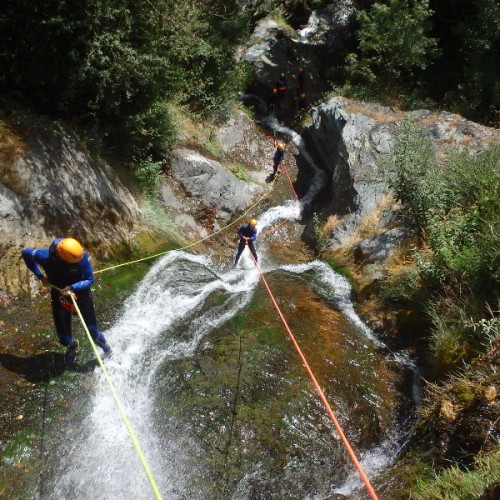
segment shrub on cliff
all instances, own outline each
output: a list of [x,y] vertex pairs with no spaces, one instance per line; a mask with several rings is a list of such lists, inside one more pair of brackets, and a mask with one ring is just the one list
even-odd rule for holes
[[427,252],[417,251],[414,256],[419,278],[415,283],[415,287],[426,288],[430,293],[426,307],[434,326],[430,348],[438,371],[454,368],[464,360],[469,360],[481,350],[483,344],[488,341],[474,325],[478,320],[491,318],[491,312],[497,308],[500,286],[500,146],[494,145],[474,156],[465,151],[452,152],[444,162],[438,162],[428,144],[413,124],[407,122],[402,125],[400,137],[391,164],[391,184],[397,197],[402,201],[418,228],[422,245],[428,248]]

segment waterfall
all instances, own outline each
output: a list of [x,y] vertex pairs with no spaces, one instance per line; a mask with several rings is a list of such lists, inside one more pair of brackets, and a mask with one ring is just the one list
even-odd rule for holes
[[[105,334],[114,350],[114,357],[106,361],[107,369],[161,492],[164,498],[186,498],[184,490],[186,478],[197,470],[193,460],[199,446],[194,437],[185,433],[162,436],[153,424],[154,417],[161,409],[155,407],[155,378],[166,361],[189,358],[210,333],[245,309],[252,299],[260,278],[249,252],[245,251],[237,268],[232,263],[216,264],[207,256],[195,255],[182,251],[173,251],[157,261],[125,303],[119,319]],[[97,386],[91,409],[72,439],[65,440],[59,447],[60,464],[55,465],[57,476],[52,479],[55,498],[152,498],[151,490],[104,379],[98,375]],[[324,263],[317,261],[293,265],[277,265],[268,252],[265,239],[257,240],[259,261],[264,273],[279,272],[306,277],[309,287],[325,301],[343,314],[363,336],[368,347],[374,349],[385,347],[357,315],[351,301],[351,290],[348,282]],[[390,465],[398,445],[400,431],[395,428],[393,434],[372,449],[366,451],[360,459],[370,477]],[[307,153],[299,135],[273,121],[274,129],[289,135],[314,172],[310,191],[300,203],[311,201],[324,182],[324,175]],[[290,201],[281,206],[271,208],[257,217],[259,233],[284,219],[293,219],[300,216],[300,209],[295,202]],[[360,489],[360,481],[353,475],[333,491],[347,496]],[[257,470],[251,471],[240,482],[234,498],[246,498],[246,481],[259,476]],[[409,367],[409,361],[403,355],[391,353],[398,363]],[[208,303],[215,292],[222,297],[217,303]]]

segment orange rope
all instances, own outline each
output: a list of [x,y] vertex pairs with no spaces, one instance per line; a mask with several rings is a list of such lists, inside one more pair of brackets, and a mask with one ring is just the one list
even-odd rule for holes
[[258,262],[251,254],[265,286],[284,326],[313,384],[335,427],[343,443],[367,490],[373,500],[379,500],[368,478],[354,452],[329,404],[327,399],[310,367],[282,313],[266,280]]
[[[279,223],[273,226],[259,235],[261,238],[273,233],[274,232],[289,221],[291,220],[290,216]],[[287,176],[292,192],[293,192],[296,204],[299,206],[299,201],[298,196],[294,188],[293,183],[289,174],[289,172],[284,161],[281,164],[283,167]]]
[[282,164],[288,179],[291,187],[291,189],[294,195],[295,200],[297,204],[299,203],[298,196],[295,190],[290,176],[288,170],[284,161],[283,160]]

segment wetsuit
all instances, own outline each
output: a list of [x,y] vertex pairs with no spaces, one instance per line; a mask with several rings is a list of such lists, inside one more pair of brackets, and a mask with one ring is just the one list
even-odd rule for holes
[[[241,226],[237,232],[240,238],[238,249],[234,264],[236,265],[246,245],[248,246],[256,261],[258,260],[256,250],[254,244],[257,234],[257,229],[249,224],[248,223]],[[242,237],[250,238],[246,240]]]
[[272,114],[276,111],[279,104],[280,99],[278,93],[276,92],[271,92],[269,96],[268,97],[268,114]]
[[287,88],[287,79],[283,74],[276,83],[276,87],[278,91],[278,95],[281,101],[284,100],[285,95]]
[[298,83],[297,90],[297,94],[303,93],[305,89],[306,77],[305,71],[303,69],[301,72],[300,70],[297,79]]
[[284,160],[285,152],[280,150],[276,150],[273,156],[273,175],[275,175],[280,165],[283,161]]
[[[50,284],[62,289],[69,285],[76,295],[78,307],[95,343],[104,349],[106,342],[105,338],[96,325],[96,317],[90,289],[94,281],[93,269],[88,255],[85,251],[82,258],[78,263],[70,264],[57,257],[56,252],[56,246],[63,238],[58,238],[53,241],[49,248],[37,249],[28,248],[22,251],[22,256],[28,268],[40,279],[43,274],[39,266],[43,268]],[[72,336],[71,313],[65,309],[61,302],[61,296],[59,291],[51,287],[51,301],[53,318],[56,330],[60,343],[65,346],[72,346],[77,345],[76,339]]]

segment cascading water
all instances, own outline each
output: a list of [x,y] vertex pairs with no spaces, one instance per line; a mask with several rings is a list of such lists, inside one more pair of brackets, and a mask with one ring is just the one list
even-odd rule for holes
[[[114,357],[106,362],[107,369],[161,492],[164,498],[225,498],[246,499],[272,492],[275,497],[306,498],[320,498],[336,493],[359,498],[362,490],[360,481],[339,469],[337,477],[333,472],[324,474],[324,484],[311,493],[306,480],[300,479],[303,489],[291,495],[273,484],[273,477],[258,460],[245,472],[230,491],[216,486],[209,494],[198,486],[193,487],[193,477],[206,477],[208,473],[198,458],[204,453],[196,434],[169,417],[169,425],[159,426],[163,410],[158,406],[160,381],[166,366],[193,357],[200,345],[217,329],[244,311],[254,298],[260,278],[249,252],[244,252],[237,269],[229,263],[223,266],[213,263],[209,257],[174,251],[157,262],[124,305],[121,318],[105,333],[114,349]],[[56,498],[152,498],[152,492],[103,377],[99,377],[92,407],[73,438],[66,439],[59,447],[60,461],[51,465],[52,475],[46,479],[45,491],[53,491]],[[354,311],[349,283],[324,263],[317,261],[294,265],[279,265],[274,262],[264,239],[258,240],[259,261],[264,273],[288,280],[302,279],[312,291],[326,303],[343,314],[351,325],[343,335],[345,343],[352,346],[353,358],[343,362],[368,375],[369,363],[362,369],[363,361],[353,357],[362,350],[370,360],[383,345],[362,322]],[[394,428],[374,448],[366,449],[361,458],[368,475],[375,474],[389,464],[399,443],[399,430]],[[291,203],[272,208],[258,217],[260,233],[283,219],[293,219],[300,216],[298,203]],[[301,137],[274,122],[275,129],[290,136],[316,173],[305,201],[312,200],[323,181],[323,175],[304,150]],[[282,422],[289,433],[307,441],[309,433],[319,432],[308,423],[301,423],[298,417],[287,416]],[[300,478],[291,461],[281,469],[283,484],[292,484]],[[328,449],[330,442],[339,450],[340,446],[333,434],[320,434],[316,437]],[[380,405],[381,395],[369,392],[362,396],[364,405]],[[329,461],[312,457],[310,467],[330,469]],[[406,358],[394,355],[395,362],[407,367],[411,364]],[[321,405],[315,402],[308,411],[322,415]],[[383,363],[386,353],[378,355],[376,363]],[[349,411],[348,407],[342,406],[340,413]]]

